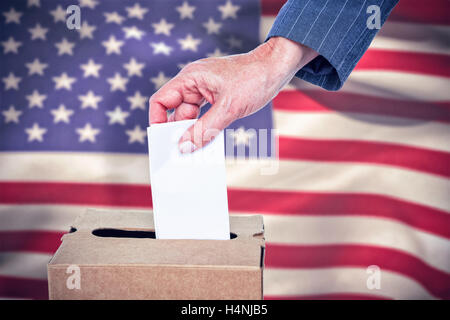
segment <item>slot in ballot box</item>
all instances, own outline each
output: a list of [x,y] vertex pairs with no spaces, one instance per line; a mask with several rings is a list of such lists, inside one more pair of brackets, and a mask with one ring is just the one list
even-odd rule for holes
[[153,216],[152,211],[99,210],[90,208],[76,219],[69,233],[64,235],[60,246],[47,265],[49,293],[49,299],[263,299],[264,250],[265,246],[263,219],[261,215],[243,216],[230,216],[231,240],[179,240],[155,239]]

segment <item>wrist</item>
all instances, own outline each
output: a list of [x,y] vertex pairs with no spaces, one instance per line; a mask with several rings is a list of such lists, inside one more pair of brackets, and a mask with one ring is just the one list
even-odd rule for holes
[[301,44],[283,37],[273,37],[257,48],[262,52],[260,52],[264,57],[272,66],[276,66],[276,68],[287,75],[292,76],[304,66],[318,56],[317,52],[310,48]]

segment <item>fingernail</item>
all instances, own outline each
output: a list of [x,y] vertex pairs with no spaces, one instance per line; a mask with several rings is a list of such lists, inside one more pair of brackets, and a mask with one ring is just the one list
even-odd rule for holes
[[179,149],[181,153],[191,153],[197,149],[196,145],[192,143],[192,142],[188,140],[189,141],[185,141],[179,145]]

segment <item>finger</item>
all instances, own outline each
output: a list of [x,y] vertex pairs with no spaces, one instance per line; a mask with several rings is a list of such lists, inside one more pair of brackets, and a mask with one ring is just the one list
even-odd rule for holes
[[183,102],[182,104],[181,104],[170,114],[168,118],[168,122],[178,121],[183,120],[195,119],[199,116],[200,112],[200,107],[197,105]]
[[186,103],[182,103],[175,109],[173,115],[174,121],[186,120],[191,119],[195,119],[199,116],[200,112],[200,108],[198,105],[194,104]]
[[224,101],[217,101],[198,121],[188,129],[180,139],[179,146],[180,152],[185,153],[189,153],[195,151],[195,150],[204,146],[215,138],[218,134],[235,120],[236,120],[232,113],[228,112],[224,105]]
[[150,97],[149,104],[149,124],[167,122],[167,110],[178,107],[183,101],[182,86],[180,82],[175,78],[171,80]]

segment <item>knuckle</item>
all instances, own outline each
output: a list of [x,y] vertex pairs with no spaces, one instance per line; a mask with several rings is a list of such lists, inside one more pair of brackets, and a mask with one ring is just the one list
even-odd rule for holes
[[157,99],[156,94],[152,94],[154,95],[150,96],[149,101],[149,106],[153,105],[154,103],[155,105],[156,99]]
[[188,64],[184,67],[182,71],[185,72],[189,73],[202,72],[207,70],[209,62],[210,61],[209,58],[202,58]]
[[191,109],[184,112],[186,113],[185,116],[187,118],[196,118],[197,116],[197,110],[193,109]]
[[179,116],[184,119],[192,119],[197,117],[197,111],[193,108],[186,108],[179,110]]
[[197,70],[198,66],[197,61],[196,62],[192,62],[187,64],[187,65],[183,67],[182,72],[183,73],[189,73]]

